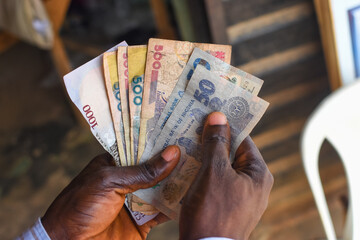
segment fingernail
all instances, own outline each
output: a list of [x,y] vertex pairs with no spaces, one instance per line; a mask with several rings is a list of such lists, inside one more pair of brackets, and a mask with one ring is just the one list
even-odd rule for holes
[[214,112],[209,115],[207,120],[209,125],[225,125],[227,123],[227,119],[225,115],[223,113],[219,112]]
[[179,152],[179,151],[178,147],[174,146],[170,146],[168,147],[163,151],[161,155],[164,160],[168,162],[169,162],[175,159],[177,156]]

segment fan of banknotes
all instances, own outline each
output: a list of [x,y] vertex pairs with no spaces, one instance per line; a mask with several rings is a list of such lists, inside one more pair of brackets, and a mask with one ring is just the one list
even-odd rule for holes
[[140,225],[154,218],[160,211],[175,220],[178,216],[182,199],[192,182],[201,165],[200,142],[204,120],[209,113],[221,110],[227,117],[230,125],[232,141],[231,156],[233,156],[237,148],[258,122],[269,104],[257,96],[263,83],[262,80],[230,65],[231,53],[231,46],[159,39],[149,39],[148,45],[127,46],[126,42],[122,42],[101,55],[76,69],[64,77],[65,84],[70,97],[87,121],[93,134],[101,144],[114,158],[118,166],[128,166],[143,163],[170,145],[178,145],[181,150],[181,160],[170,176],[152,188],[140,190],[127,197],[126,204],[135,220]]

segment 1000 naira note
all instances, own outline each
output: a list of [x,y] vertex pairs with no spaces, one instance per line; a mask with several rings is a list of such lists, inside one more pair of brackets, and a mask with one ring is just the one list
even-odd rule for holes
[[236,150],[245,137],[248,136],[251,131],[258,122],[266,110],[268,103],[240,87],[216,74],[211,72],[204,67],[200,65],[195,70],[182,98],[166,123],[152,151],[151,156],[159,152],[168,146],[175,144],[179,146],[181,150],[181,158],[179,163],[169,177],[164,180],[154,188],[140,190],[134,193],[139,197],[150,204],[151,204],[171,218],[177,218],[180,208],[180,202],[183,197],[190,186],[201,165],[200,142],[204,120],[208,114],[214,111],[222,111],[227,117],[231,131],[231,158]]
[[222,78],[231,82],[256,96],[259,92],[264,81],[228,64],[208,53],[198,48],[195,48],[189,60],[179,78],[169,98],[165,107],[160,116],[152,133],[148,138],[145,149],[140,162],[146,161],[147,160],[156,141],[167,121],[173,112],[177,104],[181,99],[194,71],[198,65],[202,65],[209,71],[217,74]]
[[149,39],[144,84],[144,90],[141,117],[141,121],[138,152],[138,158],[140,159],[145,148],[146,141],[151,134],[167,102],[169,97],[175,86],[194,48],[197,47],[211,54],[228,63],[230,63],[231,55],[231,46],[227,45],[223,45],[196,43],[158,39]]
[[[107,151],[113,156],[117,164],[120,165],[118,150],[115,133],[110,110],[106,91],[104,81],[104,77],[102,67],[102,59],[103,55],[101,55],[81,66],[70,73],[64,76],[64,82],[70,98],[80,111],[88,123],[93,134],[104,148]],[[119,45],[126,46],[126,42],[123,42],[107,51],[115,51]]]

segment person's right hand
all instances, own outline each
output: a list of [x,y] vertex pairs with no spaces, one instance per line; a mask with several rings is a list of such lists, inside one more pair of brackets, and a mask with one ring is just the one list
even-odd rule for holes
[[196,178],[187,193],[183,201],[180,217],[180,239],[193,240],[208,237],[225,237],[233,239],[248,239],[251,233],[259,221],[267,206],[269,196],[273,183],[273,177],[267,167],[259,151],[249,136],[242,143],[237,150],[234,163],[231,165],[229,157],[230,149],[230,129],[225,116],[222,113],[216,112],[209,115],[205,124],[202,139],[202,166]]

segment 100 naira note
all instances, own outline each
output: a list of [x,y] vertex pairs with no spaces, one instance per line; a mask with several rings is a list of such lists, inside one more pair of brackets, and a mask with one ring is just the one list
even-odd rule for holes
[[194,72],[182,98],[166,123],[152,151],[151,156],[159,152],[168,146],[174,144],[179,146],[181,151],[181,158],[179,163],[173,172],[164,180],[154,188],[139,190],[133,193],[155,207],[168,216],[174,219],[178,217],[180,206],[180,202],[194,179],[201,165],[201,136],[205,119],[208,114],[215,111],[222,111],[227,117],[231,131],[231,152],[230,157],[233,157],[239,145],[251,131],[260,119],[268,106],[268,103],[240,87],[216,74],[209,71],[203,66],[199,65]]
[[140,159],[145,148],[146,142],[150,136],[167,102],[169,97],[175,86],[194,48],[197,47],[215,56],[225,62],[230,63],[231,57],[231,46],[227,45],[222,45],[198,43],[194,43],[182,41],[178,41],[158,39],[149,39],[144,84],[143,104],[142,106],[140,131],[138,153],[138,158]]

